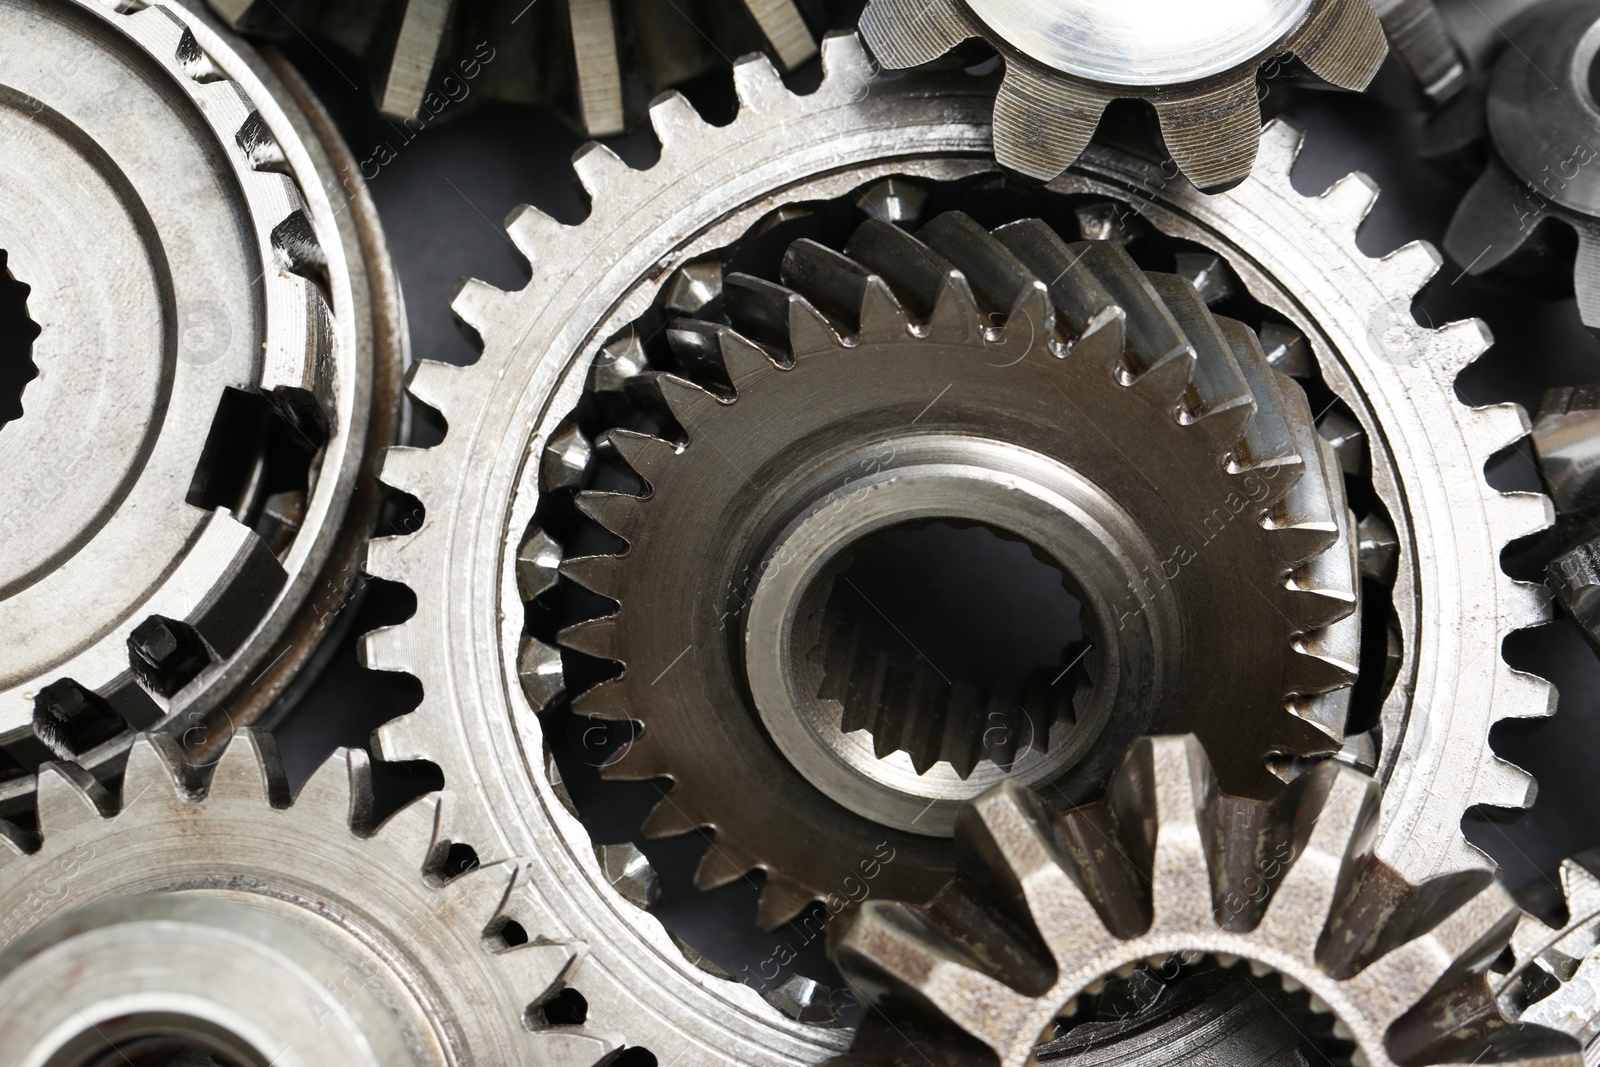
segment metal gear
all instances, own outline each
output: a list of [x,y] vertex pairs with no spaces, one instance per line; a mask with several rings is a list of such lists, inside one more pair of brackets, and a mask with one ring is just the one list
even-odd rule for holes
[[1445,103],[1465,88],[1469,80],[1466,62],[1450,36],[1434,0],[1372,0],[1372,4],[1382,24],[1391,48],[1414,78],[1429,101],[1435,104]]
[[332,41],[365,59],[373,72],[373,91],[378,110],[393,120],[431,117],[449,103],[478,98],[553,105],[582,131],[596,137],[622,133],[641,121],[644,102],[662,90],[728,64],[728,56],[764,50],[790,71],[816,56],[817,0],[564,0],[558,3],[505,0],[459,5],[449,0],[208,0],[213,8],[241,32],[281,38],[307,34]]
[[439,871],[451,843],[448,793],[417,800],[374,828],[369,763],[363,753],[343,749],[306,782],[292,801],[270,737],[243,730],[233,739],[203,786],[171,740],[142,734],[130,748],[120,808],[97,782],[72,764],[48,763],[39,773],[38,836],[0,823],[0,1024],[10,1063],[124,1062],[114,1051],[204,1051],[233,1064],[455,1067],[534,1063],[556,1067],[591,1067],[610,1055],[617,1044],[576,1027],[544,1028],[539,1006],[559,990],[581,946],[515,936],[517,871],[510,863],[479,866],[445,881]]
[[[589,445],[569,418],[590,380],[617,380],[643,361],[627,330],[663,291],[701,287],[704,264],[743,236],[803,205],[861,194],[874,211],[892,216],[917,199],[917,184],[993,175],[990,83],[977,79],[877,78],[853,36],[823,41],[823,82],[812,94],[792,94],[763,58],[734,66],[741,109],[729,125],[710,127],[676,94],[651,108],[662,155],[650,169],[634,170],[599,145],[580,151],[574,165],[594,204],[589,218],[571,228],[527,207],[512,214],[507,234],[531,261],[532,282],[518,294],[467,282],[453,306],[483,341],[483,355],[469,367],[420,362],[409,384],[416,397],[443,413],[450,430],[438,447],[390,449],[382,477],[423,501],[428,517],[415,533],[370,544],[369,571],[411,587],[418,601],[413,617],[365,639],[366,665],[419,677],[423,703],[375,735],[383,759],[431,759],[462,790],[462,839],[497,854],[525,856],[538,929],[590,944],[572,979],[591,990],[590,1023],[657,1051],[715,1065],[813,1063],[844,1044],[840,1033],[784,1018],[753,991],[696,967],[657,922],[612,888],[561,788],[538,716],[563,691],[561,655],[524,630],[525,602],[558,578],[561,550],[535,521],[544,486],[583,470]],[[1460,835],[1461,815],[1476,803],[1518,808],[1531,802],[1531,778],[1492,755],[1487,735],[1497,721],[1548,715],[1554,699],[1549,684],[1512,670],[1499,655],[1504,634],[1548,618],[1538,591],[1500,571],[1501,549],[1552,521],[1545,497],[1496,493],[1483,479],[1484,463],[1527,431],[1526,415],[1515,404],[1473,409],[1454,395],[1454,377],[1489,346],[1480,322],[1425,330],[1409,314],[1412,296],[1440,265],[1433,249],[1417,243],[1376,261],[1357,249],[1354,233],[1376,197],[1369,180],[1351,175],[1317,198],[1301,195],[1289,180],[1301,135],[1281,122],[1265,130],[1253,180],[1223,195],[1204,198],[1142,158],[1097,145],[1049,189],[1099,198],[1112,232],[1135,205],[1141,223],[1216,251],[1251,296],[1294,326],[1271,351],[1288,364],[1315,365],[1358,422],[1373,483],[1395,532],[1391,543],[1376,525],[1363,529],[1369,569],[1394,561],[1394,679],[1367,750],[1386,786],[1377,841],[1378,855],[1413,880],[1486,863]],[[581,244],[585,257],[557,254]]]
[[9,636],[0,660],[0,811],[25,808],[35,766],[55,757],[114,775],[134,730],[160,726],[201,755],[302,687],[357,580],[357,560],[382,498],[374,474],[379,449],[395,440],[405,339],[399,294],[373,208],[333,127],[292,73],[226,41],[180,7],[53,1],[0,6],[11,50],[0,64],[0,82],[15,104],[0,114],[0,184],[8,205],[0,224],[7,273],[31,288],[25,309],[38,330],[20,416],[0,430],[0,627]]
[[1326,82],[1348,89],[1363,90],[1377,73],[1388,48],[1370,0],[1280,0],[1251,4],[1168,5],[1117,0],[1081,0],[1065,5],[1049,0],[869,0],[859,30],[876,59],[887,69],[905,69],[935,61],[972,38],[988,42],[1004,59],[1005,73],[994,109],[995,158],[1009,169],[1040,181],[1051,181],[1081,155],[1113,99],[1142,99],[1154,107],[1168,152],[1183,174],[1202,190],[1219,191],[1242,182],[1251,172],[1262,122],[1256,72],[1271,59],[1290,52]]
[[[1600,31],[1600,15],[1587,0],[1543,0],[1523,13],[1510,29],[1520,43],[1504,51],[1481,89],[1461,96],[1437,121],[1426,150],[1432,155],[1449,155],[1481,141],[1489,147],[1487,166],[1459,204],[1443,243],[1449,256],[1475,277],[1506,267],[1537,283],[1574,288],[1583,324],[1600,333],[1600,108],[1593,94],[1595,40]],[[1564,231],[1576,233],[1576,263],[1569,271],[1573,251]]]
[[1102,994],[1105,978],[1150,963],[1214,961],[1227,968],[1246,962],[1255,976],[1276,975],[1287,992],[1303,994],[1312,1016],[1325,1015],[1331,1036],[1352,1046],[1348,1062],[1379,1067],[1483,1061],[1577,1067],[1582,1062],[1567,1037],[1502,1018],[1484,974],[1511,934],[1520,909],[1489,872],[1469,872],[1415,885],[1372,855],[1379,789],[1369,777],[1336,763],[1323,763],[1298,778],[1278,802],[1254,802],[1220,792],[1201,745],[1193,737],[1160,737],[1136,743],[1099,803],[1052,816],[1036,797],[1014,783],[1003,783],[962,813],[957,880],[925,907],[869,900],[833,945],[834,960],[869,1006],[850,1055],[834,1062],[863,1067],[906,1063],[1032,1065],[1036,1046],[1079,1010],[1080,999]]
[[[948,879],[955,811],[1005,777],[1038,787],[1058,807],[1096,796],[1127,743],[1151,728],[1199,733],[1234,790],[1264,796],[1280,786],[1266,760],[1336,751],[1360,648],[1354,527],[1334,446],[1318,435],[1304,391],[1272,366],[1248,326],[1213,315],[1189,279],[1141,271],[1113,241],[1068,244],[1037,219],[988,231],[956,211],[923,225],[916,239],[885,220],[867,221],[840,254],[807,239],[790,246],[782,265],[783,286],[732,273],[721,297],[733,326],[680,318],[666,328],[686,377],[646,371],[631,383],[644,402],[686,433],[682,442],[616,429],[597,440],[646,482],[647,493],[580,492],[576,505],[629,545],[623,553],[566,558],[561,573],[621,608],[561,631],[563,646],[623,664],[621,676],[575,695],[573,713],[643,724],[643,733],[601,773],[620,780],[670,776],[675,783],[644,825],[650,837],[717,828],[695,881],[706,890],[765,869],[759,921],[767,929],[788,921],[888,850],[897,857],[874,882],[875,895],[924,901]],[[982,523],[1025,541],[1060,566],[1090,616],[1089,683],[1077,689],[1041,677],[1021,692],[996,693],[921,682],[827,616],[827,596],[854,549],[891,529],[931,521]]]
[[1492,978],[1502,1009],[1508,1016],[1567,1032],[1582,1044],[1586,1066],[1600,1061],[1600,876],[1594,872],[1600,865],[1600,851],[1589,851],[1563,861],[1559,868],[1560,904],[1565,919],[1553,926],[1526,910],[1510,942],[1511,964]]

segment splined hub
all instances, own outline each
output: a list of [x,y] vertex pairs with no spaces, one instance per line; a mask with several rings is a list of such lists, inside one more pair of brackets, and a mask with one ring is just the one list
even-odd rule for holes
[[[1270,792],[1269,755],[1328,753],[1342,739],[1344,700],[1330,695],[1353,681],[1357,632],[1352,526],[1334,450],[1318,435],[1302,390],[1270,365],[1250,328],[1213,315],[1188,279],[1144,272],[1113,242],[1066,243],[1041,221],[1018,222],[989,233],[965,215],[950,212],[910,236],[887,221],[868,221],[840,254],[807,239],[787,250],[780,285],[734,274],[722,291],[731,326],[693,320],[672,324],[667,335],[686,377],[651,371],[634,382],[644,404],[683,434],[682,444],[621,429],[598,440],[646,482],[646,495],[582,492],[577,505],[630,544],[625,554],[568,558],[562,573],[622,607],[562,632],[567,647],[624,663],[624,673],[575,697],[575,712],[644,722],[644,734],[604,773],[620,779],[672,775],[677,784],[646,825],[650,833],[680,832],[715,820],[720,835],[698,878],[708,888],[765,866],[762,920],[777,924],[826,894],[887,840],[917,857],[885,875],[897,895],[925,900],[950,870],[945,838],[960,804],[1007,778],[1039,788],[1058,805],[1094,795],[1123,748],[1149,728],[1195,730],[1208,741],[1236,790]],[[1047,680],[1019,694],[1016,710],[964,689],[882,681],[870,730],[846,719],[837,693],[842,675],[884,675],[885,662],[857,664],[858,647],[823,635],[820,608],[850,547],[902,523],[932,521],[984,523],[1028,543],[1065,572],[1090,616],[1092,682],[1076,694]]]

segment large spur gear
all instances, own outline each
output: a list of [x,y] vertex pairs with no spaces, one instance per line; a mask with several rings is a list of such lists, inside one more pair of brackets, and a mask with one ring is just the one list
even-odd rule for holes
[[357,579],[356,565],[382,496],[374,475],[379,448],[394,441],[405,340],[398,289],[371,203],[332,125],[294,75],[225,40],[188,12],[167,4],[110,5],[57,0],[0,7],[10,48],[0,70],[10,105],[0,115],[0,185],[8,202],[0,226],[7,276],[29,287],[25,311],[37,328],[20,415],[0,428],[0,624],[8,636],[0,661],[0,811],[25,807],[34,767],[62,758],[114,775],[134,730],[160,726],[202,754],[303,686]]
[[119,803],[85,772],[69,764],[50,763],[40,771],[37,836],[0,823],[0,1021],[8,1063],[169,1063],[210,1062],[364,1067],[494,1067],[521,1062],[549,1067],[592,1067],[610,1056],[617,1043],[575,1027],[544,1027],[540,1005],[558,993],[580,947],[517,928],[516,868],[507,862],[474,867],[447,880],[441,867],[449,848],[449,794],[419,799],[373,827],[370,770],[364,753],[345,750],[324,763],[292,799],[270,738],[242,729],[226,748],[204,785],[168,739],[142,735],[132,744]]
[[1578,1067],[1582,1060],[1567,1035],[1513,1022],[1501,1014],[1485,974],[1511,934],[1521,910],[1489,872],[1468,872],[1413,884],[1371,854],[1378,816],[1378,785],[1354,769],[1328,762],[1306,772],[1278,801],[1252,802],[1220,792],[1202,747],[1191,737],[1157,737],[1136,743],[1098,803],[1053,816],[1026,789],[1005,782],[961,815],[958,878],[923,909],[889,901],[868,901],[832,947],[838,964],[869,1006],[851,1054],[836,1062],[858,1067],[928,1061],[940,1067],[1033,1065],[1036,1046],[1072,1020],[1082,1000],[1101,994],[1106,978],[1153,963],[1244,965],[1305,998],[1307,1028],[1348,1047],[1328,1050],[1340,1061],[1376,1067],[1477,1062]]
[[817,0],[516,0],[461,4],[446,0],[209,0],[211,6],[241,32],[284,38],[306,33],[330,40],[369,61],[377,107],[390,119],[428,121],[443,110],[472,98],[551,104],[586,134],[597,137],[621,133],[639,123],[645,102],[656,92],[727,64],[727,57],[765,50],[789,71],[816,57]]
[[[958,211],[926,223],[915,238],[882,219],[864,223],[840,254],[807,239],[789,247],[780,285],[732,273],[721,290],[732,326],[680,318],[666,328],[686,377],[647,371],[632,386],[685,433],[681,442],[614,429],[598,440],[644,480],[646,493],[582,492],[576,505],[628,544],[624,553],[568,557],[561,573],[621,608],[562,631],[562,645],[623,664],[621,675],[574,696],[573,713],[643,724],[643,733],[602,773],[620,780],[669,776],[675,781],[644,827],[651,837],[717,828],[696,882],[707,889],[765,869],[761,925],[785,923],[888,849],[898,857],[873,884],[876,895],[923,901],[949,877],[948,837],[958,807],[1005,777],[1035,786],[1061,806],[1095,796],[1128,742],[1151,729],[1195,731],[1212,748],[1232,789],[1264,796],[1278,786],[1267,759],[1325,754],[1339,748],[1359,649],[1354,528],[1334,447],[1318,435],[1305,393],[1268,359],[1248,326],[1212,314],[1189,279],[1143,271],[1112,241],[1069,244],[1038,219],[987,231]],[[1043,677],[1022,692],[998,694],[899,676],[886,656],[831,620],[823,603],[853,550],[892,529],[933,521],[984,524],[1021,540],[1060,565],[1090,618],[1087,685]]]
[[[516,294],[466,282],[453,307],[484,343],[481,357],[469,367],[420,362],[409,385],[450,427],[437,447],[390,449],[382,477],[422,501],[427,519],[415,532],[369,545],[369,571],[413,589],[415,615],[364,640],[366,664],[420,678],[422,704],[375,735],[383,759],[430,759],[459,784],[461,839],[492,854],[524,856],[538,929],[589,944],[571,979],[590,995],[590,1024],[663,1054],[714,1065],[814,1063],[846,1043],[840,1032],[786,1018],[755,991],[695,966],[659,922],[610,885],[589,837],[552,772],[554,746],[537,715],[556,704],[564,686],[563,660],[548,636],[527,633],[528,603],[558,581],[562,550],[535,520],[549,484],[573,486],[591,447],[570,419],[592,376],[609,380],[643,369],[627,329],[670,287],[692,288],[703,262],[796,207],[866,194],[875,211],[899,213],[909,184],[997,177],[990,135],[991,81],[911,75],[879,80],[853,36],[824,40],[822,85],[804,96],[790,92],[768,60],[743,60],[733,71],[741,108],[729,124],[712,128],[677,94],[658,99],[650,115],[662,147],[656,164],[636,171],[600,145],[579,152],[574,166],[594,205],[586,221],[570,228],[529,207],[513,213],[507,235],[530,260],[532,281]],[[1411,298],[1440,265],[1436,252],[1420,243],[1375,260],[1358,249],[1355,235],[1376,194],[1359,174],[1308,198],[1289,180],[1301,135],[1280,122],[1264,130],[1253,179],[1220,196],[1201,196],[1147,159],[1098,145],[1045,191],[1136,207],[1143,225],[1212,250],[1236,271],[1242,288],[1300,335],[1299,356],[1348,407],[1370,447],[1365,466],[1393,531],[1394,681],[1386,690],[1371,753],[1384,786],[1377,854],[1414,881],[1487,862],[1464,841],[1459,821],[1476,804],[1523,808],[1533,799],[1530,776],[1494,757],[1488,734],[1497,721],[1548,715],[1554,698],[1550,685],[1510,669],[1499,653],[1505,634],[1549,617],[1537,590],[1502,573],[1501,550],[1552,521],[1545,497],[1497,493],[1483,478],[1484,463],[1527,431],[1526,415],[1513,404],[1474,409],[1455,396],[1455,376],[1489,346],[1480,322],[1425,329],[1410,315]]]
[[932,62],[971,39],[982,39],[998,51],[1006,66],[994,112],[995,157],[1010,170],[1046,182],[1076,161],[1093,136],[1106,107],[1119,98],[1141,99],[1154,107],[1167,150],[1183,174],[1202,190],[1221,190],[1241,182],[1251,173],[1261,122],[1257,69],[1288,52],[1326,81],[1346,89],[1365,89],[1387,53],[1386,37],[1369,0],[1276,0],[1259,3],[1166,4],[1120,0],[1079,0],[1065,5],[1049,0],[871,0],[860,21],[860,31],[876,59],[887,69],[904,69]]
[[1600,31],[1600,14],[1586,0],[1543,0],[1524,11],[1507,29],[1517,40],[1505,49],[1478,91],[1461,95],[1438,121],[1428,151],[1442,155],[1462,151],[1477,140],[1487,144],[1487,164],[1459,205],[1444,240],[1445,251],[1471,275],[1511,271],[1537,284],[1574,289],[1582,321],[1591,331],[1600,332],[1600,106],[1595,99],[1595,40]]

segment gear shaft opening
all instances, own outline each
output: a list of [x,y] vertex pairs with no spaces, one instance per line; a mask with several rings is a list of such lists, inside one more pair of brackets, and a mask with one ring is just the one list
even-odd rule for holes
[[27,386],[40,373],[32,358],[32,344],[41,331],[39,326],[29,316],[26,301],[31,288],[14,277],[8,269],[8,253],[0,248],[0,428],[23,415],[22,397]]
[[904,749],[920,772],[943,759],[966,778],[983,758],[1007,768],[1026,751],[1046,745],[1052,725],[1071,714],[1072,696],[1086,676],[1090,648],[1081,617],[1082,604],[1069,590],[1065,574],[1026,544],[982,526],[934,523],[897,528],[843,558],[822,612],[818,650],[825,672],[818,696],[842,705],[841,730],[870,730],[879,758]]
[[162,1014],[157,1015],[133,1014],[116,1020],[115,1024],[100,1024],[60,1049],[49,1061],[49,1067],[266,1067],[267,1060],[247,1044],[214,1024]]

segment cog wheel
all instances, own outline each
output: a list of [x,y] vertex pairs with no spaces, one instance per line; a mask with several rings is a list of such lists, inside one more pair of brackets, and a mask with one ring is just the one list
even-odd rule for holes
[[558,3],[509,0],[457,5],[451,0],[295,0],[209,0],[212,7],[240,32],[278,38],[306,33],[331,41],[364,58],[373,72],[376,107],[391,120],[426,119],[470,97],[552,105],[581,131],[596,137],[622,133],[642,121],[644,102],[659,91],[728,64],[727,56],[764,50],[790,71],[816,56],[820,8],[815,0],[564,0]]
[[1257,69],[1276,56],[1291,52],[1323,80],[1346,89],[1363,90],[1375,76],[1388,50],[1383,30],[1368,0],[1296,0],[1254,5],[1209,4],[1180,7],[1096,0],[1064,6],[1047,0],[870,0],[859,29],[872,53],[885,68],[902,69],[928,64],[975,37],[994,47],[1006,63],[994,112],[995,157],[1010,170],[1045,182],[1054,178],[1083,154],[1108,104],[1119,98],[1141,99],[1154,107],[1168,152],[1183,174],[1202,190],[1219,191],[1242,182],[1252,170],[1261,123]]
[[1275,973],[1287,991],[1303,994],[1312,1016],[1326,1016],[1329,1036],[1352,1047],[1347,1062],[1376,1065],[1482,1062],[1575,1066],[1583,1062],[1566,1036],[1503,1019],[1484,974],[1511,934],[1519,909],[1489,872],[1469,872],[1417,885],[1371,855],[1380,792],[1373,780],[1350,768],[1327,762],[1305,773],[1277,802],[1253,802],[1220,792],[1201,745],[1192,737],[1158,737],[1137,743],[1112,779],[1105,801],[1054,816],[1016,782],[1002,783],[961,816],[958,879],[925,907],[869,900],[832,947],[837,964],[870,1006],[844,1065],[900,1065],[913,1050],[939,1067],[961,1064],[1029,1065],[1039,1042],[1076,1014],[1081,999],[1102,994],[1106,977],[1152,962],[1247,964],[1257,977]]
[[1559,867],[1560,903],[1566,921],[1553,926],[1530,911],[1525,911],[1510,942],[1511,962],[1504,972],[1493,977],[1497,996],[1506,1015],[1571,1034],[1584,1047],[1585,1063],[1592,1062],[1600,1043],[1600,878],[1594,871],[1600,864],[1600,851],[1593,850],[1565,859]]
[[233,739],[203,787],[173,741],[143,734],[131,745],[120,808],[96,781],[72,764],[51,763],[39,771],[38,837],[0,823],[0,1021],[12,1063],[109,1062],[135,1050],[204,1053],[241,1063],[373,1065],[379,1067],[528,1063],[589,1067],[610,1055],[616,1044],[577,1028],[539,1028],[539,1005],[558,990],[581,946],[528,938],[515,928],[516,868],[504,863],[476,867],[445,881],[439,872],[449,848],[448,794],[419,799],[373,828],[370,772],[365,754],[344,749],[318,770],[292,801],[270,737],[243,730]]
[[0,627],[10,637],[0,655],[0,812],[25,809],[39,763],[60,758],[114,776],[135,730],[161,727],[202,757],[238,728],[286,705],[305,683],[357,580],[358,559],[382,498],[374,473],[380,448],[394,441],[406,344],[398,290],[375,213],[346,150],[302,83],[175,6],[52,2],[0,7],[16,55],[1,75],[13,106],[0,119],[8,150],[0,181],[8,203],[0,228],[7,273],[30,288],[25,311],[38,330],[30,351],[39,375],[25,386],[22,414],[0,430]]
[[[847,1043],[838,1031],[787,1018],[752,989],[700,968],[658,923],[612,887],[552,768],[557,745],[538,717],[565,688],[564,658],[545,638],[527,632],[528,603],[559,580],[562,548],[537,520],[548,485],[575,485],[591,445],[570,418],[591,380],[617,382],[644,363],[628,328],[665,292],[701,288],[708,259],[801,206],[861,196],[877,211],[907,218],[919,186],[998,178],[990,135],[992,80],[917,74],[879,80],[852,35],[823,40],[823,83],[807,96],[791,93],[764,58],[735,64],[740,110],[729,124],[712,128],[677,94],[660,98],[651,110],[662,153],[652,168],[636,171],[599,145],[580,151],[574,165],[594,204],[587,220],[570,228],[528,207],[514,212],[506,232],[531,263],[532,281],[516,294],[466,282],[453,306],[484,344],[470,367],[419,362],[409,382],[413,395],[442,413],[450,429],[438,447],[390,449],[382,478],[423,501],[428,517],[417,531],[368,546],[369,571],[412,588],[418,605],[411,619],[365,638],[365,663],[421,679],[422,704],[375,735],[382,759],[430,759],[461,784],[461,839],[491,854],[525,856],[537,929],[590,945],[570,979],[590,993],[590,1024],[666,1055],[711,1065],[815,1064]],[[1505,634],[1549,617],[1538,590],[1500,571],[1501,549],[1552,522],[1547,498],[1498,493],[1483,480],[1484,463],[1528,431],[1519,406],[1469,407],[1454,394],[1454,377],[1490,343],[1476,321],[1425,330],[1410,315],[1410,300],[1441,262],[1432,248],[1416,243],[1378,261],[1359,251],[1354,235],[1376,196],[1369,180],[1351,175],[1319,197],[1301,195],[1289,180],[1301,134],[1280,122],[1265,130],[1253,180],[1219,196],[1203,197],[1144,158],[1097,144],[1046,192],[1098,200],[1107,232],[1132,222],[1211,250],[1236,273],[1240,289],[1280,318],[1289,336],[1267,347],[1281,359],[1315,369],[1349,410],[1368,449],[1364,465],[1393,534],[1392,546],[1368,524],[1374,561],[1393,560],[1393,684],[1377,690],[1377,729],[1363,738],[1384,788],[1377,854],[1416,883],[1438,873],[1488,866],[1460,835],[1462,814],[1477,804],[1519,808],[1532,800],[1532,779],[1494,756],[1487,738],[1496,721],[1549,715],[1554,699],[1549,684],[1512,670],[1499,655]]]
[[[622,675],[576,695],[573,713],[644,724],[643,734],[601,773],[621,780],[670,776],[675,784],[645,824],[650,837],[716,827],[696,883],[707,890],[763,868],[762,926],[783,924],[890,850],[897,856],[873,885],[889,898],[925,900],[949,878],[947,839],[959,806],[1007,776],[1039,787],[1059,806],[1094,796],[1127,743],[1150,727],[1194,730],[1218,755],[1232,788],[1264,796],[1278,787],[1267,757],[1325,754],[1338,749],[1359,647],[1354,530],[1333,445],[1319,436],[1302,389],[1272,366],[1248,326],[1213,315],[1189,279],[1141,271],[1114,242],[1066,243],[1038,219],[989,231],[955,211],[929,221],[914,238],[882,219],[863,224],[841,254],[808,239],[789,246],[781,286],[733,273],[721,293],[732,326],[681,318],[667,328],[680,365],[707,384],[653,371],[635,378],[635,391],[687,435],[683,443],[616,429],[598,440],[646,482],[647,494],[580,492],[576,505],[628,544],[625,553],[568,557],[560,572],[621,609],[562,631],[565,647],[623,663]],[[1024,692],[999,694],[899,677],[889,659],[826,616],[827,595],[854,548],[891,529],[931,520],[985,524],[1023,540],[1059,564],[1090,616],[1089,684],[1076,691],[1041,677]],[[933,405],[930,381],[949,386]],[[687,647],[693,662],[669,669]]]
[[1439,118],[1426,146],[1427,153],[1445,157],[1480,142],[1488,146],[1488,163],[1457,209],[1443,242],[1447,254],[1474,276],[1498,272],[1539,285],[1574,289],[1583,323],[1593,331],[1600,331],[1600,137],[1600,108],[1593,94],[1593,39],[1600,30],[1600,15],[1585,0],[1544,0],[1525,11],[1508,29],[1519,43],[1503,52],[1480,90],[1460,96]]

